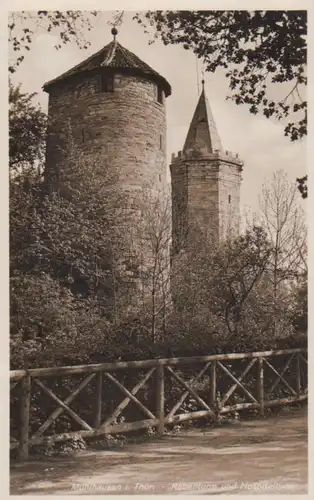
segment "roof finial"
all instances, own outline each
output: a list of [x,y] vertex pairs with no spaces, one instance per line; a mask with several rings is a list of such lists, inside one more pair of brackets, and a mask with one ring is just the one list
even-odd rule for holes
[[108,45],[109,49],[104,55],[104,60],[99,64],[102,66],[108,66],[112,61],[115,56],[116,49],[118,44],[116,40],[116,36],[118,32],[115,26],[115,25],[111,28],[111,32],[114,38],[113,37],[113,42],[112,42]]
[[204,92],[204,88],[205,82],[204,77],[201,82],[202,84],[202,89]]
[[118,31],[115,26],[111,29],[111,32],[114,38],[114,42],[116,40],[116,36],[118,33]]

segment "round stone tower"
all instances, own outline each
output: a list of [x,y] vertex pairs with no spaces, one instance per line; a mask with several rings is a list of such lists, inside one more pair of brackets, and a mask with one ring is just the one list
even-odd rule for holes
[[[116,184],[126,196],[127,208],[123,207],[123,229],[125,219],[131,220],[132,224],[127,223],[127,228],[139,226],[138,217],[143,215],[143,198],[146,188],[149,193],[163,192],[167,185],[166,130],[165,100],[171,93],[171,87],[165,79],[134,54],[119,44],[116,39],[117,31],[112,29],[113,41],[93,55],[60,76],[46,83],[43,88],[49,95],[49,105],[48,109],[49,127],[46,150],[46,178],[48,185],[60,187],[60,172],[66,162],[69,149],[67,147],[70,135],[72,144],[77,145],[87,164],[93,165],[96,157],[104,169],[111,169],[116,177]],[[125,262],[136,254],[140,263],[135,271],[131,271],[132,265],[122,265],[127,281],[133,282],[142,271],[141,277],[146,274],[151,261],[148,246],[141,237],[119,260]],[[127,234],[124,228],[122,234]]]
[[60,76],[46,83],[43,88],[49,95],[48,115],[50,124],[47,145],[46,172],[48,176],[58,176],[58,170],[64,158],[64,146],[67,141],[69,126],[74,143],[78,144],[87,159],[97,156],[104,164],[104,168],[112,168],[117,172],[119,185],[130,194],[130,202],[136,204],[136,192],[146,185],[161,187],[166,181],[166,127],[165,98],[171,94],[171,87],[165,79],[131,52],[120,45],[116,39],[116,30],[112,29],[114,40],[90,57]]

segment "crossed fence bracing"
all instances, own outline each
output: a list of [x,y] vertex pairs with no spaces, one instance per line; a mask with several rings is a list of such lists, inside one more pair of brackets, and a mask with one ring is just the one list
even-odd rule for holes
[[156,426],[159,435],[163,434],[167,425],[202,418],[218,419],[220,415],[236,411],[255,409],[262,415],[266,407],[287,404],[308,399],[307,349],[289,349],[276,351],[225,354],[185,358],[156,359],[152,360],[107,363],[99,364],[10,371],[11,405],[11,416],[10,449],[17,449],[20,460],[27,460],[31,446],[52,442],[62,442],[78,435],[88,438],[111,434],[120,434]]

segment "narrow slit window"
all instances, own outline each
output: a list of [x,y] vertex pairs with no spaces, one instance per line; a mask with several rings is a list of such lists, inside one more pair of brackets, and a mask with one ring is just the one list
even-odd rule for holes
[[105,93],[114,91],[114,75],[103,74],[100,78],[100,88],[101,92],[105,92]]
[[228,198],[228,202],[230,205],[231,201],[231,196],[229,193]]
[[161,151],[163,146],[162,139],[162,135],[160,135],[160,149]]
[[157,102],[161,104],[163,104],[163,92],[162,90],[158,85],[157,90]]

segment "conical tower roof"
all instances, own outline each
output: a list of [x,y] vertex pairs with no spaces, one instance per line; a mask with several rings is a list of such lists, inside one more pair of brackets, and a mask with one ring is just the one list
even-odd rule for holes
[[50,87],[67,79],[75,75],[81,74],[103,68],[115,68],[124,73],[125,73],[137,76],[143,76],[153,81],[161,86],[167,96],[171,95],[171,87],[167,80],[154,70],[147,64],[130,51],[117,42],[114,37],[114,40],[97,52],[58,77],[44,84],[43,89],[48,92]]
[[188,153],[192,151],[195,151],[199,153],[212,153],[216,150],[223,151],[223,147],[219,136],[214,118],[208,101],[205,93],[204,84],[203,80],[203,88],[191,122],[182,153]]

